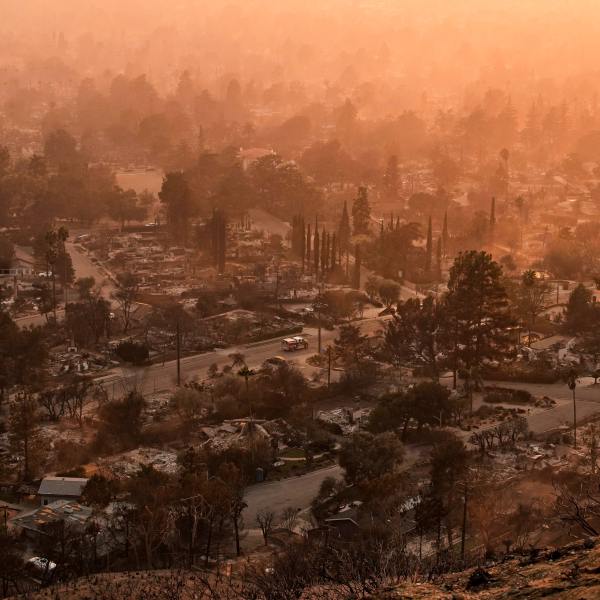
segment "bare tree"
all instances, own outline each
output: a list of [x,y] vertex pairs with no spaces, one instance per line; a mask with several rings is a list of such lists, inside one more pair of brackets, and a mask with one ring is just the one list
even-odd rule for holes
[[41,391],[37,396],[38,404],[46,411],[48,419],[55,422],[59,420],[64,413],[65,406],[64,405],[64,397],[60,388],[55,388]]
[[240,531],[243,527],[242,514],[247,505],[244,499],[245,484],[240,470],[232,463],[223,463],[219,469],[219,476],[225,484],[227,488],[229,500],[229,515],[233,524],[237,556],[241,556],[240,537]]
[[275,516],[275,512],[271,510],[267,509],[262,509],[258,511],[256,517],[256,521],[262,533],[265,545],[269,544],[268,543],[268,538],[272,530],[274,522]]
[[91,380],[86,379],[76,381],[62,389],[64,405],[70,417],[76,419],[81,427],[83,424],[83,409],[88,393],[94,384]]
[[119,287],[112,296],[119,306],[121,310],[123,323],[123,332],[126,334],[131,323],[131,315],[139,290],[139,280],[134,274],[127,272],[117,276]]
[[31,452],[34,447],[39,426],[39,417],[37,407],[37,403],[31,393],[26,391],[18,393],[10,408],[9,422],[10,440],[13,450],[23,458],[23,467],[22,474],[23,480],[27,481],[31,475]]
[[520,551],[524,550],[527,546],[533,547],[540,537],[540,528],[543,518],[542,511],[538,505],[533,503],[519,503],[517,507],[507,520],[510,526],[514,545]]
[[580,530],[587,535],[596,536],[600,533],[597,528],[596,522],[600,516],[600,506],[599,481],[597,477],[589,477],[572,485],[564,484],[556,485],[555,515],[565,523]]
[[292,507],[288,507],[283,510],[281,517],[282,518],[281,523],[282,527],[292,532],[298,521],[298,509]]

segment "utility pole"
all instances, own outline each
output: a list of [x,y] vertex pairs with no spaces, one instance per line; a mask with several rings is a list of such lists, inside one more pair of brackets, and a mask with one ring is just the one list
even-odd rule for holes
[[318,354],[321,354],[322,350],[322,344],[321,323],[321,316],[319,311],[318,318]]
[[327,350],[328,356],[328,366],[327,385],[328,389],[330,388],[331,380],[331,346],[328,346]]
[[55,270],[55,266],[56,265],[52,264],[52,282],[53,304],[53,315],[55,323],[57,323],[57,316],[56,295],[56,283]]
[[322,350],[322,343],[321,320],[321,312],[322,300],[323,286],[321,283],[319,291],[318,311],[317,315],[318,321],[318,354],[321,354]]
[[63,293],[65,309],[68,301],[67,296],[68,291],[67,272],[67,266],[66,251],[65,253],[64,266],[64,270],[63,277],[64,275],[63,286]]
[[180,323],[178,318],[176,328],[176,344],[177,366],[177,386],[179,387],[181,384],[181,375],[180,352]]
[[249,421],[248,426],[250,430],[250,446],[252,462],[254,464],[255,453],[254,442],[254,431],[253,408],[249,391],[249,378],[255,374],[255,371],[251,369],[245,364],[237,373],[245,379],[245,384],[246,398],[248,403],[249,413]]
[[567,383],[569,388],[572,392],[573,404],[573,433],[574,449],[578,448],[577,447],[577,425],[576,402],[576,373],[572,369],[568,376]]
[[465,557],[466,537],[467,520],[468,510],[468,475],[464,483],[465,487],[464,487],[463,510],[463,517],[461,537],[461,559],[464,564]]

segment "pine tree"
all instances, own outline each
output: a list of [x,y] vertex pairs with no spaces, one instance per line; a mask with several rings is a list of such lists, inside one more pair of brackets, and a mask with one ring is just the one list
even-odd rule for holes
[[191,220],[195,213],[195,207],[190,188],[184,172],[170,172],[164,177],[161,190],[158,195],[161,201],[166,207],[167,221],[172,237],[186,245],[190,226]]
[[368,234],[369,230],[371,211],[368,196],[367,188],[362,186],[358,188],[358,194],[356,199],[354,200],[352,208],[353,226],[355,235],[364,234]]
[[345,200],[341,219],[339,224],[338,231],[339,245],[341,250],[347,250],[349,247],[351,235],[351,230],[349,216],[347,207],[347,203]]
[[455,370],[462,367],[467,374],[480,367],[484,360],[499,360],[509,354],[512,348],[510,328],[514,323],[506,291],[502,282],[502,269],[488,253],[475,251],[471,251],[458,254],[450,271],[445,307],[448,315],[448,330],[442,333],[442,337],[448,336],[449,347],[453,347],[451,354],[451,361]]
[[426,244],[426,262],[425,269],[427,273],[431,273],[432,261],[433,246],[432,237],[432,220],[430,215],[428,222],[428,226]]
[[495,197],[492,197],[491,203],[490,216],[490,229],[494,230],[493,229],[496,223],[495,208],[496,210],[496,201]]

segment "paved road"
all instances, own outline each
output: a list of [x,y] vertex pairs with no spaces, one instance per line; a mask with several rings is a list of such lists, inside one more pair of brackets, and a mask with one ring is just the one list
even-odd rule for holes
[[[244,512],[244,520],[246,528],[256,528],[256,514],[262,508],[268,508],[276,513],[276,517],[280,517],[283,510],[289,507],[303,510],[308,508],[317,494],[322,481],[327,477],[334,477],[340,480],[343,476],[343,471],[340,466],[336,464],[298,477],[287,478],[280,481],[270,482],[253,485],[247,491],[245,497],[248,506]],[[404,459],[401,467],[401,471],[406,471],[415,465],[422,457],[422,448],[406,447]]]
[[[486,381],[484,385],[526,390],[536,397],[547,397],[553,399],[557,405],[550,409],[532,408],[527,417],[530,430],[535,433],[544,433],[558,428],[564,425],[571,427],[573,422],[573,404],[571,390],[562,382],[551,384],[536,384],[521,382]],[[582,378],[579,382],[576,392],[577,416],[578,425],[595,415],[600,415],[600,385],[593,385],[593,378]],[[474,409],[479,408],[483,403],[481,394],[476,394],[474,398]],[[445,377],[442,382],[451,387],[451,377]]]
[[[503,387],[528,390],[535,396],[547,396],[555,400],[572,401],[572,393],[565,383],[560,382],[551,384],[538,384],[515,382],[485,382],[488,384],[494,384]],[[576,390],[576,396],[578,400],[583,400],[600,403],[600,385],[593,386],[593,378],[586,377],[579,380]]]
[[[564,425],[571,427],[573,422],[573,405],[571,400],[560,404],[552,409],[533,414],[528,417],[529,427],[532,432],[537,433],[543,433],[548,431],[557,429]],[[596,402],[592,402],[583,400],[577,400],[577,420],[578,424],[585,422],[588,418],[600,413],[600,404]]]
[[[249,368],[259,368],[267,358],[283,355],[304,372],[307,377],[311,376],[315,369],[306,364],[306,359],[317,352],[317,329],[309,328],[303,334],[309,342],[308,349],[287,354],[281,351],[281,338],[248,346],[234,347],[186,357],[181,360],[181,373],[182,381],[201,380],[207,377],[207,370],[213,364],[217,364],[220,368],[231,363],[229,355],[235,352],[243,353]],[[135,386],[144,393],[149,393],[174,389],[177,376],[177,362],[174,360],[163,363],[158,363],[146,368],[117,368],[95,380],[103,384],[109,393],[117,396]],[[358,322],[364,333],[373,334],[382,328],[382,319],[372,318]],[[322,348],[326,348],[328,344],[332,344],[338,334],[337,330],[329,331],[322,329]]]
[[[103,297],[110,300],[110,296],[116,287],[103,267],[91,261],[90,257],[81,250],[78,245],[70,241],[66,241],[66,247],[71,257],[75,274],[75,278],[94,277],[96,283],[100,286]],[[46,318],[40,314],[36,314],[14,319],[20,328],[32,326],[43,326],[46,322]],[[57,319],[61,321],[64,317],[64,309],[57,309]]]
[[322,481],[327,477],[335,477],[339,479],[342,477],[342,469],[337,464],[332,466],[317,470],[298,477],[288,478],[278,481],[262,483],[250,487],[246,493],[245,499],[248,506],[244,512],[244,520],[246,527],[251,528],[256,527],[256,515],[260,509],[267,508],[275,512],[279,517],[283,510],[289,507],[293,507],[302,510],[308,507],[317,494]]
[[[551,409],[535,412],[528,416],[530,430],[536,433],[542,433],[566,425],[572,426],[573,420],[573,413],[572,392],[564,383],[546,384],[537,384],[514,382],[485,382],[489,384],[494,384],[499,386],[526,390],[535,396],[540,397],[546,396],[556,401],[558,405]],[[600,414],[600,385],[593,385],[593,378],[582,378],[576,390],[577,423],[583,422],[593,415]]]
[[91,258],[73,241],[67,241],[66,246],[67,250],[71,256],[75,273],[75,278],[93,277],[97,285],[101,288],[101,292],[104,298],[110,300],[111,293],[115,291],[116,287],[114,283],[110,278],[109,273],[100,264],[92,262]]

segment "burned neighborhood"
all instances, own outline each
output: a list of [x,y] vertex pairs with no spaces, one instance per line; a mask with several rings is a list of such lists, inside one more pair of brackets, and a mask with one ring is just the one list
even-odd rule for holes
[[177,2],[5,0],[0,17],[0,597],[29,599],[336,600],[411,598],[596,598],[600,593],[598,540],[600,533],[600,110],[596,60],[599,7],[583,0],[537,2],[372,0]]

